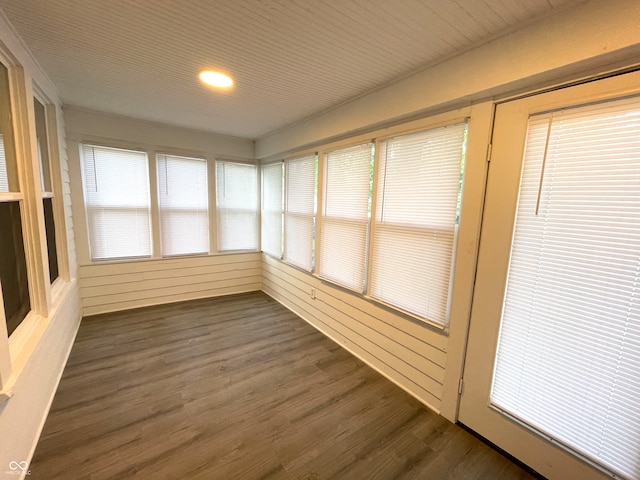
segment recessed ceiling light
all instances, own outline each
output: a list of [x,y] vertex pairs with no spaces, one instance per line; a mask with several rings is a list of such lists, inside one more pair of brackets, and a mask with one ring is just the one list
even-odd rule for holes
[[219,72],[209,71],[202,71],[199,76],[202,81],[207,84],[214,87],[223,88],[230,88],[233,84],[233,80],[227,75]]

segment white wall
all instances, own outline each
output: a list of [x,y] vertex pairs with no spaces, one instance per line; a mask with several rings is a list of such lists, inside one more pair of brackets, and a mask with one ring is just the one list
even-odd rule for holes
[[116,141],[125,145],[129,144],[144,148],[154,148],[167,151],[190,152],[195,155],[217,155],[225,158],[254,159],[254,142],[250,140],[234,137],[189,129],[153,122],[135,119],[128,117],[102,113],[65,105],[64,109],[69,142],[73,142],[79,139],[88,140]]
[[134,261],[94,262],[90,261],[82,188],[79,152],[79,142],[93,142],[116,147],[142,149],[151,152],[174,153],[178,155],[190,155],[213,160],[217,158],[247,160],[254,160],[254,141],[180,128],[118,116],[65,107],[71,170],[71,187],[73,196],[80,283],[84,314],[89,315],[159,304],[257,290],[261,290],[261,257],[259,253],[218,254],[173,258],[158,258]]
[[[460,275],[461,259],[465,262],[462,283],[452,306],[451,328],[448,333],[438,333],[398,314],[390,313],[358,295],[346,292],[270,257],[263,257],[263,290],[451,421],[457,418],[458,382],[461,377],[470,308],[486,174],[485,159],[490,137],[489,132],[492,121],[492,109],[485,106],[495,97],[541,89],[640,63],[640,2],[626,0],[596,0],[580,5],[432,67],[420,73],[289,128],[256,141],[256,155],[262,159],[274,159],[312,147],[321,151],[330,142],[373,132],[380,127],[473,104],[460,229],[466,229],[464,241],[458,245],[456,276]],[[316,301],[310,297],[310,288],[315,288]]]
[[27,96],[32,93],[32,80],[39,92],[47,98],[47,103],[54,104],[58,131],[49,133],[58,147],[60,162],[51,169],[57,171],[58,186],[62,189],[62,207],[60,211],[67,227],[61,231],[61,238],[67,241],[58,243],[58,249],[68,251],[68,268],[66,259],[61,266],[61,277],[49,295],[48,316],[37,315],[32,312],[9,340],[12,359],[13,374],[7,389],[14,395],[0,405],[0,476],[9,470],[10,461],[30,461],[75,337],[81,319],[79,289],[76,281],[77,273],[74,242],[74,235],[64,123],[60,101],[54,86],[34,60],[4,16],[0,15],[0,48],[4,56],[11,59],[13,64],[23,66]]
[[173,302],[260,290],[262,286],[261,269],[261,253],[250,253],[200,256],[152,260],[139,262],[105,263],[80,266],[79,273],[84,315],[90,315]]

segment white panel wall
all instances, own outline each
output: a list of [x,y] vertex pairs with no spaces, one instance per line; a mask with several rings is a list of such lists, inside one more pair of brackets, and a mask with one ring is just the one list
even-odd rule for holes
[[140,307],[236,293],[260,290],[262,285],[261,272],[261,253],[256,253],[233,254],[165,259],[122,263],[106,263],[80,266],[79,273],[84,315],[89,315]]
[[182,152],[190,152],[203,155],[213,154],[228,158],[254,159],[254,142],[250,140],[207,132],[198,131],[169,125],[87,110],[65,105],[66,126],[70,140],[87,139],[93,138],[99,140],[113,139],[125,145],[130,144],[145,148],[157,148],[167,150],[176,150]]

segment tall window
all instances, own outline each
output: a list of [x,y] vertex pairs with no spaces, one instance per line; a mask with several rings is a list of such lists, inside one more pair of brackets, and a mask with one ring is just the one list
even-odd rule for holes
[[262,167],[262,251],[278,257],[282,257],[283,199],[283,162],[273,163]]
[[3,307],[9,335],[18,327],[31,308],[23,237],[21,211],[22,196],[20,193],[12,121],[8,72],[5,66],[0,64],[0,246],[0,282],[4,303]]
[[456,235],[456,222],[463,167],[466,125],[465,123],[397,137],[380,142],[380,148],[375,215],[373,227],[370,296],[377,299],[439,324],[446,324],[453,251]]
[[303,157],[287,160],[285,164],[286,193],[285,198],[285,245],[284,260],[288,263],[312,272],[313,265],[315,216],[317,155]]
[[54,199],[53,184],[51,176],[51,164],[45,107],[34,97],[34,108],[39,162],[40,166],[41,184],[47,245],[48,260],[50,281],[53,282],[59,275],[57,246],[56,245],[56,228],[54,216]]
[[217,207],[218,237],[218,251],[250,250],[254,251],[258,249],[258,170],[256,165],[239,163],[227,161],[216,161],[216,185]]
[[346,287],[362,293],[364,289],[368,222],[370,203],[371,178],[373,155],[373,143],[368,143],[331,152],[326,155],[324,169],[324,191],[320,244],[319,272],[320,276]]
[[157,155],[157,161],[158,197],[161,235],[161,251],[163,256],[205,253],[209,253],[208,191],[207,174],[207,162],[203,159],[181,157],[166,155]]
[[141,152],[82,144],[82,160],[85,202],[92,259],[97,260],[151,256],[150,199],[148,162],[147,153]]
[[625,478],[640,478],[640,378],[640,124],[640,99],[636,97],[557,111],[530,117],[529,121],[513,240],[491,398],[493,405]]

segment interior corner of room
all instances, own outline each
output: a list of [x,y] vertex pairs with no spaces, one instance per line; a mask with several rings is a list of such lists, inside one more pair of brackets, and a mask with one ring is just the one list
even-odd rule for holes
[[[331,9],[326,2],[220,1],[220,32],[206,31],[213,6],[174,4],[161,13],[152,0],[142,0],[123,14],[95,0],[75,9],[64,2],[0,2],[0,306],[0,473],[26,476],[78,333],[129,314],[140,323],[150,315],[180,315],[194,306],[220,308],[226,323],[251,322],[251,307],[230,306],[235,300],[254,301],[283,329],[298,321],[315,329],[310,355],[324,368],[338,356],[371,369],[410,397],[406,413],[423,408],[437,414],[436,426],[460,423],[540,477],[566,480],[634,479],[640,477],[640,317],[637,296],[640,247],[640,5],[630,0],[554,0],[529,2],[408,2],[350,1]],[[210,62],[232,77],[224,87],[203,86],[196,76]],[[405,462],[437,475],[438,451],[426,448]],[[279,458],[279,478],[292,478],[320,465]],[[364,452],[348,465],[352,474],[367,465]],[[166,48],[187,68],[167,67]],[[224,42],[235,32],[246,41],[246,47]],[[283,429],[278,415],[267,425]],[[243,312],[225,318],[225,307]],[[193,329],[216,330],[199,321]],[[366,376],[385,395],[390,390]],[[105,35],[89,38],[91,27]]]

